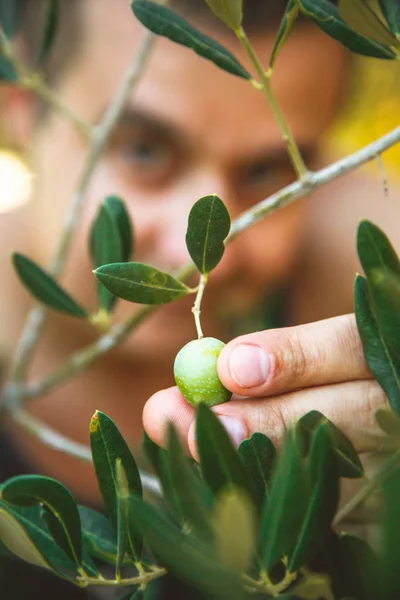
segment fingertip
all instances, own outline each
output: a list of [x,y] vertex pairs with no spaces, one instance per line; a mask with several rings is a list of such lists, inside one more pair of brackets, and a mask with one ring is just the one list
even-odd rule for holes
[[144,428],[148,436],[158,445],[164,447],[169,423],[174,425],[181,439],[185,446],[187,445],[187,438],[189,429],[191,424],[194,419],[194,409],[184,399],[176,387],[172,387],[158,392],[151,396],[144,406],[142,419]]

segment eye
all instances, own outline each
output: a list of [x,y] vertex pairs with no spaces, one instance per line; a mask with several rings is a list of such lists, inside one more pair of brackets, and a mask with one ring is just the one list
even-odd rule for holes
[[164,185],[171,179],[176,176],[180,167],[181,157],[177,148],[169,141],[151,132],[142,131],[135,128],[126,128],[115,133],[109,148],[109,153],[114,167],[117,171],[119,176],[124,178],[128,184],[137,185],[155,186]]
[[143,168],[153,168],[158,166],[168,160],[170,155],[169,149],[162,143],[144,139],[136,139],[138,140],[133,140],[122,149],[122,151],[125,155],[126,160],[136,163]]

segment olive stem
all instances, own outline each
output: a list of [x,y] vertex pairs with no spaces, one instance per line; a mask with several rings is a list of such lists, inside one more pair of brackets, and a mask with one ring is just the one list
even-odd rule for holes
[[290,159],[297,176],[299,180],[307,181],[309,173],[302,157],[298,146],[291,130],[272,91],[270,80],[272,73],[272,69],[265,73],[261,63],[243,28],[239,27],[235,32],[238,39],[256,71],[260,81],[255,83],[255,87],[262,90],[269,104],[281,132]]
[[195,323],[198,336],[198,339],[202,339],[204,336],[202,331],[200,319],[201,311],[201,303],[205,287],[207,283],[208,279],[208,274],[201,274],[200,278],[200,282],[198,287],[195,301],[194,305],[192,309],[192,313],[194,314]]

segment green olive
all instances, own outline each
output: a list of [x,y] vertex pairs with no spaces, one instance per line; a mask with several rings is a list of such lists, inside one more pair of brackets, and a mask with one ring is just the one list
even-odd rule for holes
[[219,355],[225,344],[221,341],[215,338],[208,337],[191,341],[182,348],[177,355],[174,364],[174,373],[175,381],[180,391],[186,400],[195,407],[204,402],[207,406],[212,406],[223,403],[229,400],[231,396],[231,392],[222,385],[217,373],[217,360]]

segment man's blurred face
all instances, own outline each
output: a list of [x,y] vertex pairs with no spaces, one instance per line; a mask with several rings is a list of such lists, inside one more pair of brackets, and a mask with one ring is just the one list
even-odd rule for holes
[[[119,194],[125,201],[134,222],[136,238],[135,260],[151,264],[171,272],[189,261],[185,238],[188,214],[193,203],[204,194],[216,193],[224,200],[233,218],[295,178],[278,129],[264,96],[247,82],[224,72],[192,52],[163,39],[158,39],[144,75],[129,99],[128,105],[93,178],[83,219],[68,266],[65,284],[84,302],[95,308],[95,289],[87,249],[88,229],[100,203],[107,194]],[[212,316],[222,308],[233,315],[248,311],[266,290],[286,278],[296,257],[305,204],[303,200],[283,209],[244,233],[228,247],[220,265],[210,278],[202,314],[205,335],[217,334]],[[317,162],[320,136],[335,114],[340,93],[340,83],[345,55],[337,44],[312,27],[301,27],[289,39],[276,65],[273,81],[275,93],[308,165]],[[90,123],[98,124],[112,99],[125,70],[135,55],[144,30],[135,20],[127,2],[116,0],[110,10],[110,0],[86,0],[82,4],[82,48],[61,78],[58,92],[64,101]],[[37,133],[34,148],[38,180],[34,257],[45,265],[56,244],[65,210],[84,160],[88,145],[59,116],[51,116]],[[191,297],[160,309],[125,345],[124,352],[140,357],[161,357],[195,336]],[[276,32],[267,32],[252,41],[266,67]],[[236,41],[222,31],[208,31],[216,38],[248,65]],[[120,302],[117,311],[119,320],[138,309],[136,305]]]

